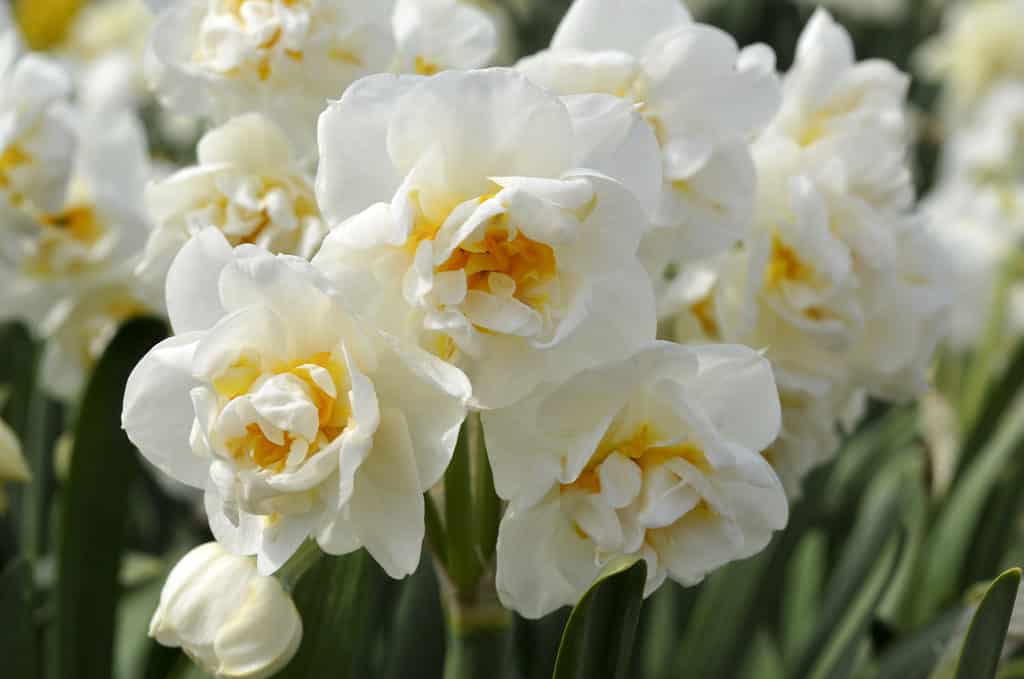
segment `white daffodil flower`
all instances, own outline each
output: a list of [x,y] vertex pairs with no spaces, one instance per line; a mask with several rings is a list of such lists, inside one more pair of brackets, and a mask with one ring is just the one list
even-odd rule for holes
[[917,56],[923,71],[946,81],[951,115],[958,117],[972,110],[993,86],[1004,81],[1018,80],[1024,76],[1024,0],[991,0],[984,2],[956,3],[950,5],[943,19],[943,29],[939,35],[923,45]]
[[15,433],[4,421],[0,419],[0,516],[7,511],[8,501],[4,485],[10,482],[23,483],[31,481],[31,474],[23,454],[20,443]]
[[628,103],[605,95],[587,95],[558,99],[509,68],[465,72],[449,71],[430,78],[375,76],[356,83],[320,117],[317,197],[332,230],[313,261],[366,317],[461,367],[470,377],[477,407],[501,407],[522,397],[542,381],[554,381],[596,362],[622,357],[655,335],[652,287],[635,253],[648,224],[643,205],[656,202],[660,179],[656,140]]
[[75,167],[67,194],[51,212],[25,202],[19,207],[3,205],[0,214],[11,234],[0,248],[0,286],[5,290],[0,302],[0,318],[24,320],[41,337],[56,339],[47,348],[42,369],[45,387],[58,397],[73,398],[121,321],[159,306],[152,292],[132,279],[132,269],[142,249],[148,229],[141,201],[148,161],[144,134],[137,119],[127,111],[117,115],[105,115],[102,120],[87,116],[78,121]]
[[497,586],[503,603],[531,619],[577,601],[608,561],[623,557],[644,558],[648,563],[647,595],[668,577],[691,586],[725,563],[755,555],[787,521],[788,505],[781,483],[761,453],[779,434],[779,404],[770,364],[752,349],[729,345],[684,346],[655,341],[628,359],[584,371],[559,386],[540,391],[513,407],[483,413],[487,447],[498,493],[511,502],[501,524],[498,541]]
[[[924,202],[923,209],[929,220],[929,228],[945,253],[944,259],[949,265],[946,275],[952,289],[952,300],[949,326],[946,340],[953,351],[965,352],[975,347],[983,337],[995,303],[1000,278],[1009,258],[1017,251],[1018,223],[1008,217],[998,197],[986,193],[977,184],[960,182],[955,179],[938,187]],[[1018,325],[1012,328],[1016,332],[1024,331],[1024,327]]]
[[576,0],[562,20],[549,49],[524,59],[516,66],[534,81],[561,94],[600,92],[619,96],[634,104],[655,131],[661,151],[664,182],[654,220],[660,228],[651,233],[644,245],[645,261],[658,276],[667,261],[704,257],[724,250],[742,238],[752,219],[756,179],[749,151],[750,136],[767,124],[778,108],[779,90],[772,51],[763,45],[740,52],[732,36],[710,26],[693,23],[679,0]]
[[316,118],[329,98],[338,97],[350,83],[362,76],[389,69],[395,51],[390,23],[393,0],[176,0],[158,14],[147,57],[147,76],[164,105],[178,112],[207,117],[218,123],[247,112],[262,112],[276,122],[303,150],[312,145]]
[[232,245],[252,243],[273,253],[291,254],[308,259],[315,253],[326,231],[317,206],[311,177],[304,172],[285,134],[272,122],[260,114],[248,114],[233,119],[207,133],[197,145],[198,163],[150,184],[146,190],[146,203],[155,225],[138,270],[143,279],[155,281],[161,288],[172,259],[191,236],[209,225],[218,228]]
[[971,117],[953,129],[945,144],[942,170],[944,181],[967,189],[963,198],[977,204],[979,210],[993,213],[988,217],[1003,230],[1011,230],[1017,236],[1024,235],[1024,81],[1011,81],[995,87],[976,108]]
[[85,109],[114,111],[140,104],[147,95],[143,64],[147,39],[153,20],[143,0],[105,0],[101,2],[85,4],[73,18],[66,37],[56,50],[75,75],[80,103]]
[[870,208],[895,212],[907,210],[913,203],[913,184],[906,160],[909,135],[907,130],[906,99],[910,79],[887,61],[874,59],[857,62],[851,37],[824,9],[814,13],[800,36],[793,66],[783,79],[783,98],[780,111],[763,137],[770,144],[778,144],[777,138],[786,138],[807,153],[807,164],[818,166],[839,193],[849,194],[847,211],[864,211],[857,202],[866,202]]
[[23,54],[17,32],[5,11],[0,16],[0,120],[4,121],[0,129],[0,202],[12,207],[28,207],[45,211],[56,211],[62,204],[75,157],[75,136],[68,98],[71,91],[71,79],[60,66],[48,58],[35,54]]
[[192,549],[172,569],[161,592],[159,604],[150,623],[149,636],[164,646],[179,647],[196,663],[219,679],[264,679],[272,676],[285,667],[297,652],[303,633],[302,621],[293,601],[276,578],[258,574],[253,559],[231,554],[215,541]]
[[450,68],[466,69],[480,68],[492,64],[498,49],[498,28],[493,18],[481,8],[462,0],[397,0],[392,20],[397,49],[397,71],[428,76]]
[[730,254],[719,269],[715,287],[714,318],[723,340],[765,349],[778,377],[783,401],[783,435],[770,452],[791,493],[799,486],[799,476],[834,453],[834,432],[852,395],[867,393],[886,399],[902,399],[918,394],[926,387],[926,369],[943,330],[949,298],[945,261],[927,229],[910,212],[914,197],[908,169],[903,100],[907,79],[886,61],[855,62],[849,35],[822,10],[817,11],[801,36],[792,70],[784,77],[784,99],[779,116],[753,146],[759,181],[756,224],[743,248]]
[[167,308],[175,335],[155,347],[136,367],[126,386],[123,422],[129,437],[151,463],[174,478],[205,491],[205,505],[213,535],[233,553],[257,555],[260,573],[274,572],[311,535],[328,554],[348,553],[364,546],[393,578],[411,574],[418,564],[424,529],[423,493],[440,479],[452,455],[471,387],[463,374],[439,359],[356,321],[307,261],[245,245],[232,249],[220,231],[211,227],[194,236],[176,258],[167,277]]

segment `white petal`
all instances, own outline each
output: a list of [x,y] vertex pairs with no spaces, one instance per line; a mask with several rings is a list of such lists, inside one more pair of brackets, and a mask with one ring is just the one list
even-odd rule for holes
[[400,99],[419,79],[414,77],[381,74],[361,79],[348,88],[339,101],[331,103],[321,115],[318,124],[319,164],[316,182],[317,199],[323,215],[330,225],[335,225],[374,203],[389,201],[401,182],[403,174],[393,165],[387,150],[388,129]]
[[566,109],[557,98],[534,85],[522,74],[509,69],[488,69],[480,71],[448,71],[421,82],[400,99],[390,126],[387,150],[404,175],[426,158],[430,160],[431,181],[443,181],[443,190],[458,202],[489,193],[492,186],[487,177],[516,175],[539,177],[557,177],[571,166],[573,152],[571,126]]
[[592,543],[577,534],[568,518],[561,510],[556,492],[536,507],[522,511],[507,510],[500,525],[497,547],[497,588],[502,603],[525,617],[533,619],[539,618],[563,606],[574,604],[600,572],[600,566],[596,561]]
[[219,281],[222,270],[232,259],[232,250],[222,233],[214,227],[210,227],[192,237],[178,253],[168,272],[166,284],[166,299],[169,319],[174,332],[178,334],[211,328],[225,313],[219,295]]
[[651,127],[639,115],[628,101],[607,95],[579,95],[563,98],[571,116],[577,140],[577,166],[597,171],[618,180],[635,195],[648,213],[653,215],[659,199],[663,181],[658,142]]
[[203,136],[196,149],[200,165],[231,164],[246,168],[254,174],[278,175],[292,166],[292,153],[289,140],[275,123],[259,113],[251,113],[233,118],[223,125],[213,129]]
[[657,33],[690,21],[689,15],[683,3],[678,0],[575,0],[556,31],[551,43],[554,48],[572,47],[592,50],[615,49],[639,55],[645,43]]
[[643,479],[638,465],[618,453],[612,453],[598,468],[602,499],[615,509],[620,509],[632,503],[636,498],[640,491]]
[[354,490],[349,506],[352,525],[360,540],[373,557],[392,578],[400,578],[413,573],[418,565],[424,532],[424,503],[421,484],[416,471],[416,461],[407,423],[399,410],[386,410],[381,413],[381,423],[374,440],[374,448],[357,473]]
[[189,436],[195,416],[190,395],[191,389],[199,384],[191,375],[191,361],[200,337],[196,332],[169,338],[155,346],[136,366],[127,382],[121,423],[129,437],[148,461],[165,473],[193,487],[200,488],[205,487],[210,460],[196,455],[189,444]]

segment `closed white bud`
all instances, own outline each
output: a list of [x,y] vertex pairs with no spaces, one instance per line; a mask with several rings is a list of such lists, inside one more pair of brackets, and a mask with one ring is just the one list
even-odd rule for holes
[[254,560],[229,553],[215,541],[197,547],[183,557],[170,573],[162,591],[159,604],[150,625],[149,635],[165,646],[181,647],[195,662],[219,678],[258,679],[271,676],[287,665],[298,649],[302,635],[301,618],[292,600],[275,578],[258,574]]

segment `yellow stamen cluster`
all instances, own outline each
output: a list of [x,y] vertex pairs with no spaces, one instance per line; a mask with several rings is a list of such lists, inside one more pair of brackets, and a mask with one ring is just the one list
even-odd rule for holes
[[[289,374],[299,378],[306,384],[308,394],[318,411],[319,429],[316,439],[310,442],[305,459],[312,457],[337,438],[348,426],[351,415],[351,408],[346,396],[347,374],[340,362],[329,352],[321,352],[306,360],[297,361],[277,366],[270,373],[274,375]],[[279,474],[284,469],[295,438],[285,431],[281,445],[269,440],[255,423],[246,427],[246,434],[228,441],[228,448],[235,460],[248,460],[262,468]],[[247,393],[263,374],[256,360],[243,356],[213,381],[214,389],[227,401]],[[311,369],[318,366],[329,373],[337,391],[337,396],[331,396],[318,385],[311,375]]]
[[23,269],[29,276],[44,277],[59,274],[74,274],[82,271],[87,264],[86,260],[80,257],[61,262],[60,250],[71,243],[75,243],[86,248],[93,246],[103,237],[105,230],[92,206],[85,204],[73,205],[58,213],[42,215],[37,220],[42,229],[34,252],[23,261]]
[[771,255],[764,276],[764,284],[766,288],[777,289],[784,282],[792,282],[809,283],[814,280],[814,270],[803,262],[795,251],[784,243],[777,234],[772,237]]
[[16,144],[11,144],[4,149],[0,156],[0,188],[6,189],[11,183],[10,173],[18,167],[31,161],[31,157]]
[[419,75],[430,76],[437,73],[442,69],[439,65],[428,60],[421,56],[417,56],[415,59],[415,72]]
[[[554,278],[557,272],[557,261],[553,250],[550,246],[533,240],[518,232],[510,238],[508,229],[498,226],[488,229],[483,239],[473,244],[464,244],[455,249],[447,260],[437,268],[438,272],[463,270],[466,275],[468,289],[491,293],[490,275],[497,273],[506,275],[515,282],[514,298],[533,307],[541,306],[545,300],[544,295],[537,292],[537,288]],[[504,220],[504,214],[495,221]]]
[[597,494],[601,492],[601,484],[598,468],[612,453],[617,453],[633,461],[643,469],[656,467],[671,459],[678,458],[685,460],[701,470],[709,470],[710,466],[702,449],[691,442],[669,445],[651,445],[656,439],[648,425],[643,425],[626,437],[621,437],[615,427],[610,428],[596,448],[595,452],[578,478],[570,484],[561,484],[561,492],[576,490]]

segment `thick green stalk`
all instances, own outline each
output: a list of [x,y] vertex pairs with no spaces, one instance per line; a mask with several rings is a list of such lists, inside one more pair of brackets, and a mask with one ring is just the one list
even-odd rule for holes
[[315,540],[307,539],[296,552],[280,569],[275,575],[281,582],[285,590],[292,591],[306,572],[321,560],[324,555]]
[[511,664],[511,614],[499,603],[496,591],[493,571],[487,571],[480,580],[476,591],[470,593],[460,592],[445,577],[441,575],[442,598],[444,603],[448,637],[443,678],[448,679],[505,679]]

